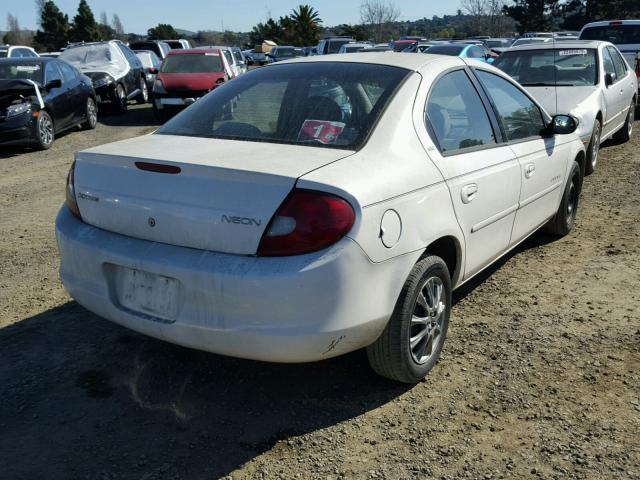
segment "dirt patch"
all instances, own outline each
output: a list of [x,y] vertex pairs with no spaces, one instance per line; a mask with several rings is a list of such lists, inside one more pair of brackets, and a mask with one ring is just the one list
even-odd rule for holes
[[371,373],[362,352],[309,365],[277,365],[237,360],[181,348],[138,335],[99,318],[70,301],[57,279],[57,254],[52,224],[63,197],[65,176],[75,150],[148,132],[155,128],[149,107],[136,109],[121,117],[110,117],[93,132],[70,132],[59,139],[50,151],[25,153],[18,149],[0,153],[0,228],[3,238],[0,249],[0,379],[4,393],[0,408],[0,447],[3,479],[211,479],[230,475],[233,479],[274,478],[400,478],[477,479],[508,478],[639,479],[640,473],[640,206],[637,197],[640,186],[640,135],[625,145],[605,144],[596,173],[586,179],[575,231],[560,241],[537,234],[457,294],[444,357],[426,381],[414,387],[392,384]]

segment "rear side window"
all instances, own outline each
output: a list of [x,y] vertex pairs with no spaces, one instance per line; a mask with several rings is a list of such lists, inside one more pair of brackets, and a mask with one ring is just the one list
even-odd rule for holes
[[223,66],[219,55],[215,54],[177,54],[175,55],[168,55],[161,67],[161,73],[204,73],[223,72]]
[[442,153],[485,145],[495,144],[496,140],[488,116],[481,100],[472,83],[463,70],[458,70],[443,76],[434,86],[427,101],[426,116]]
[[319,62],[303,64],[278,65],[251,71],[216,89],[175,117],[158,130],[158,134],[180,135],[295,144],[358,150],[363,143],[396,90],[409,73],[407,70],[390,66],[350,63]]
[[533,101],[511,83],[496,75],[478,69],[477,74],[493,100],[500,116],[509,141],[515,141],[540,136],[545,126],[541,111]]

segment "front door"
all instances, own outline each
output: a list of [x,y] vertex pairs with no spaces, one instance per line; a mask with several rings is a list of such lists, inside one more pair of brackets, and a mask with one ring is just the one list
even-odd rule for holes
[[538,107],[525,92],[506,79],[492,73],[478,69],[476,73],[493,102],[498,114],[510,147],[517,158],[520,166],[521,186],[519,198],[519,209],[516,216],[510,242],[511,246],[518,243],[554,215],[558,207],[562,190],[566,167],[565,159],[570,146],[561,136],[550,136],[545,134],[545,124],[542,113]]

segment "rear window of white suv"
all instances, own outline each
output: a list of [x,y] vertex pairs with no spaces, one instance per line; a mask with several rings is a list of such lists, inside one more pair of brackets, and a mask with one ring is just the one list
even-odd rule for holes
[[597,26],[585,28],[580,35],[580,40],[594,40],[607,41],[616,44],[640,44],[640,25],[621,25]]
[[410,72],[405,69],[382,65],[336,62],[319,62],[277,65],[249,72],[216,89],[175,117],[158,130],[156,134],[190,136],[306,145],[357,150],[361,147],[394,93]]

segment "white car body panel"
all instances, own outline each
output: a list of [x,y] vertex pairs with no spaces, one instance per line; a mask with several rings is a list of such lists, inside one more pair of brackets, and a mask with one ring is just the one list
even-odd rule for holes
[[[425,103],[433,80],[446,69],[466,67],[464,60],[446,56],[363,53],[356,56],[332,55],[292,60],[287,63],[343,61],[395,65],[412,70],[387,106],[366,142],[357,152],[319,147],[161,135],[151,135],[79,152],[76,157],[75,188],[83,222],[63,206],[55,224],[61,259],[60,276],[66,288],[79,303],[95,313],[137,331],[181,345],[238,357],[281,362],[314,361],[338,355],[372,344],[385,327],[409,272],[433,242],[448,239],[455,245],[456,265],[451,274],[454,287],[462,284],[539,227],[540,218],[554,215],[571,162],[585,150],[576,134],[516,144],[500,144],[494,148],[441,157],[424,124]],[[318,252],[286,257],[255,257],[256,248],[271,216],[294,186],[337,194],[352,204],[356,218],[350,232],[334,245]],[[224,212],[259,220],[261,224],[237,230],[215,219]],[[181,167],[180,175],[161,175],[136,169],[136,160]],[[477,198],[463,205],[459,190],[471,182],[478,184]],[[536,163],[537,181],[521,189],[527,164]],[[502,75],[497,69],[476,61],[469,64]],[[511,234],[524,207],[522,219],[516,235]],[[551,191],[542,184],[550,179]],[[149,216],[156,220],[150,229]]]

